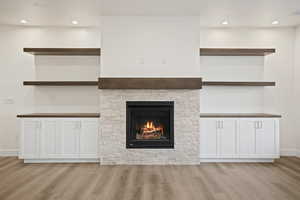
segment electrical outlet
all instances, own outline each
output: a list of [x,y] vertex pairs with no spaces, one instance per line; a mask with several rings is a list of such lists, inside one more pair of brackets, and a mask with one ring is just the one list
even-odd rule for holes
[[145,63],[144,58],[141,58],[137,60],[137,63],[140,64],[144,64]]

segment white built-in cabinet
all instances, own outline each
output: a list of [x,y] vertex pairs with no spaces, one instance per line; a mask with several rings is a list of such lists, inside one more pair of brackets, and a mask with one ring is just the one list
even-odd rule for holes
[[237,130],[236,129],[236,120],[226,119],[222,120],[218,120],[217,137],[218,137],[217,142],[218,140],[218,147],[217,145],[218,154],[220,157],[227,158],[235,158],[237,154],[236,143]]
[[83,122],[81,125],[80,140],[79,150],[81,158],[98,158],[98,147],[99,143],[98,138],[98,119],[96,124],[95,121],[90,121],[86,120],[84,124]]
[[41,126],[41,122],[39,120],[35,120],[31,119],[30,120],[26,120],[22,125],[21,144],[21,149],[20,156],[26,158],[30,159],[39,157],[40,141]]
[[23,118],[21,121],[21,134],[20,147],[21,145],[20,157],[26,162],[94,162],[98,161],[98,119],[94,118]]
[[279,119],[275,118],[200,118],[200,155],[201,161],[205,162],[214,161],[212,162],[223,161],[272,161],[274,159],[279,157]]

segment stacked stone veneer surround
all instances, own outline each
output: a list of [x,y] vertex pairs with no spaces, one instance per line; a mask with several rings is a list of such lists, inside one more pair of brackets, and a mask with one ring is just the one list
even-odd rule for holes
[[[100,143],[99,154],[101,164],[186,164],[199,164],[199,134],[200,112],[200,90],[121,90],[115,89],[117,90],[100,90]],[[174,149],[126,149],[126,101],[174,101]]]

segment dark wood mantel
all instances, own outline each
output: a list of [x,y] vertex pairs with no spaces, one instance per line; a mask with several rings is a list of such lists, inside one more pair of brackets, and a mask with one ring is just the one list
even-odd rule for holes
[[200,78],[99,78],[98,85],[99,83],[99,89],[201,89],[202,87],[202,79]]

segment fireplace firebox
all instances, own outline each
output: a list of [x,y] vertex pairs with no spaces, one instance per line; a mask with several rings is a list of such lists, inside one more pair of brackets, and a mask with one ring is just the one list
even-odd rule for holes
[[174,148],[174,101],[127,101],[126,104],[126,148]]

